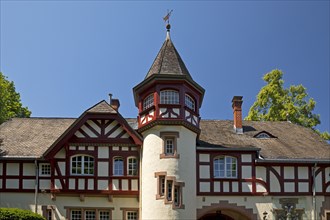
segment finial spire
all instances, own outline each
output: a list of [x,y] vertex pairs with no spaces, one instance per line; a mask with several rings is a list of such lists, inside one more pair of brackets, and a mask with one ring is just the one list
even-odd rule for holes
[[167,34],[166,39],[170,39],[170,30],[171,26],[169,22],[171,14],[173,11],[174,10],[170,10],[170,12],[168,9],[167,15],[164,17],[163,18],[164,21],[167,22],[166,26],[167,32]]

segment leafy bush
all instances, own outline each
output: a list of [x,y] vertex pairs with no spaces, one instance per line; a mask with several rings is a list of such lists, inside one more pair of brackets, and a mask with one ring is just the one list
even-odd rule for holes
[[19,209],[17,208],[0,208],[0,220],[45,220],[45,218],[38,214],[33,213],[32,211]]

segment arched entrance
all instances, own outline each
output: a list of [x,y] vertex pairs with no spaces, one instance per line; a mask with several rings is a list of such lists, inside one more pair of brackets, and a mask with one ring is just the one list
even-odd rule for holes
[[197,219],[200,220],[252,220],[257,219],[257,214],[253,213],[253,209],[244,207],[245,206],[240,206],[234,203],[230,203],[227,201],[219,201],[219,203],[213,203],[208,206],[204,206],[200,209],[197,210]]

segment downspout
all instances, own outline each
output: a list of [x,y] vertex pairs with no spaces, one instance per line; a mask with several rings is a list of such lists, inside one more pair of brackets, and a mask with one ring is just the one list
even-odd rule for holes
[[36,176],[35,183],[35,193],[34,197],[35,209],[35,213],[37,213],[38,205],[38,188],[39,176],[37,160],[35,160],[35,172]]
[[313,214],[314,220],[318,219],[315,217],[317,216],[316,209],[316,179],[315,175],[317,163],[315,163],[313,169],[312,173],[313,177],[313,184],[312,186],[313,190],[312,188],[313,192],[313,210],[314,216]]

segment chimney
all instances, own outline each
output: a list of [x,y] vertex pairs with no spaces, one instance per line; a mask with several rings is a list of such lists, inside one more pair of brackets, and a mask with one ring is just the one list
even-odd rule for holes
[[110,99],[109,103],[112,108],[117,111],[118,111],[118,110],[120,106],[120,104],[119,99],[113,99],[112,96],[113,96],[110,92],[109,95],[109,99]]
[[232,105],[234,117],[234,131],[238,134],[243,134],[242,119],[242,102],[243,104],[242,96],[234,96],[232,100]]

